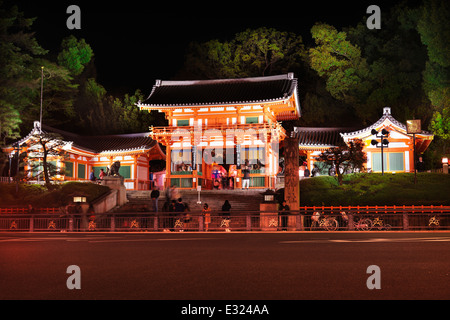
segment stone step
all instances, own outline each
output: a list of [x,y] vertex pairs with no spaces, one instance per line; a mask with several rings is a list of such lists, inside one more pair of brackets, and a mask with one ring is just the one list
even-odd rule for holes
[[[231,212],[246,211],[250,211],[259,210],[259,205],[263,199],[261,193],[265,191],[265,189],[253,189],[249,190],[202,190],[200,193],[200,204],[197,203],[198,199],[198,192],[195,190],[180,190],[180,196],[183,202],[188,204],[191,211],[201,211],[205,202],[208,204],[212,211],[219,211],[226,199],[231,203]],[[131,211],[153,211],[153,205],[150,198],[150,191],[128,191],[127,195],[129,202],[121,208],[120,212]],[[160,212],[162,209],[166,200],[164,192],[161,192],[158,201],[158,206]]]

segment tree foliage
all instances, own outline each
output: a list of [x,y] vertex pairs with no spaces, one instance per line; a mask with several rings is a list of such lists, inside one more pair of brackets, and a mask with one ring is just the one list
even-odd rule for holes
[[59,64],[69,70],[73,75],[77,75],[81,74],[87,64],[90,62],[93,57],[93,51],[89,44],[86,43],[85,39],[78,40],[75,36],[72,35],[68,37],[63,39],[61,46],[61,50],[57,58]]
[[37,81],[37,74],[34,73],[34,66],[38,57],[48,53],[37,42],[33,34],[30,30],[35,19],[31,18],[25,18],[23,13],[19,11],[17,5],[10,8],[5,8],[2,2],[0,2],[0,112],[0,143],[5,143],[7,139],[13,139],[18,137],[20,133],[19,126],[22,121],[20,113],[31,104],[34,97],[34,90],[40,85]]
[[426,46],[428,57],[423,75],[423,87],[426,94],[433,107],[433,117],[430,126],[434,133],[441,138],[450,142],[450,44],[450,28],[448,24],[448,18],[450,14],[450,5],[448,1],[442,0],[426,0],[422,8],[421,14],[417,24],[417,31],[419,32],[422,43]]
[[341,185],[343,180],[343,173],[349,173],[360,172],[364,170],[364,165],[367,161],[367,157],[364,151],[363,152],[364,146],[363,140],[355,139],[349,141],[348,144],[343,144],[340,146],[330,148],[322,152],[316,159],[323,162],[336,169],[336,172],[338,179],[339,184]]
[[30,167],[30,173],[37,172],[33,177],[34,180],[37,176],[43,177],[47,188],[50,189],[52,185],[51,183],[52,179],[51,178],[57,175],[64,174],[64,171],[60,169],[49,161],[50,158],[57,159],[64,159],[67,155],[63,148],[66,143],[60,135],[55,133],[51,133],[39,132],[37,131],[30,136],[31,145],[34,147],[34,152],[28,153],[28,163]]
[[335,27],[325,24],[320,23],[313,26],[311,30],[312,36],[317,46],[309,49],[310,65],[322,77],[326,78],[326,87],[330,94],[337,99],[350,103],[359,103],[355,95],[355,91],[360,90],[362,82],[367,75],[368,69],[365,59],[361,55],[361,51],[359,47],[350,43],[345,32],[338,32]]
[[179,77],[188,78],[205,79],[236,78],[258,76],[264,76],[288,72],[298,67],[305,55],[302,37],[292,33],[279,31],[272,28],[261,27],[257,29],[248,29],[235,35],[231,41],[220,41],[216,39],[203,43],[194,42],[190,44],[186,56],[186,60],[183,69],[180,73]]

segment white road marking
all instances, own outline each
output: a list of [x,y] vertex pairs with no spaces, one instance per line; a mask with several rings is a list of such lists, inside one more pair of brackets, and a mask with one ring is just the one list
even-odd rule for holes
[[326,240],[320,239],[314,240],[282,241],[278,243],[284,244],[305,243],[369,243],[392,242],[446,242],[450,242],[450,237],[432,237],[430,238],[381,238],[359,239],[330,239]]
[[114,239],[94,240],[93,240],[88,241],[92,243],[109,242],[144,242],[163,241],[183,241],[200,240],[204,240],[219,239],[217,238],[168,238],[164,239]]

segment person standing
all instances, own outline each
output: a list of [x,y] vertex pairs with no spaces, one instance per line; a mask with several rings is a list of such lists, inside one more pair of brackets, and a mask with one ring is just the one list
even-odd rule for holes
[[211,216],[210,218],[211,210],[206,202],[205,203],[202,210],[202,214],[204,218],[205,231],[208,231],[209,225],[209,224],[211,221]]
[[104,169],[100,169],[99,178],[100,180],[104,180],[102,179],[104,178],[106,174],[105,175]]
[[311,177],[315,177],[320,175],[320,171],[317,165],[315,164],[314,163],[313,168],[311,173]]
[[185,208],[185,207],[182,201],[182,198],[178,198],[177,202],[175,204],[175,212],[184,212]]
[[221,223],[221,227],[224,226],[225,226],[225,230],[226,232],[230,232],[230,215],[231,205],[228,200],[225,200],[224,204],[222,206],[222,217],[223,219]]
[[305,166],[304,175],[305,179],[306,178],[310,177],[310,171],[307,166]]
[[242,189],[246,189],[247,190],[249,189],[250,179],[250,175],[249,164],[248,160],[246,160],[242,170],[243,177],[242,181],[243,181],[242,185]]
[[425,162],[424,164],[423,159],[420,155],[419,159],[416,164],[416,168],[417,172],[424,172],[425,170]]
[[91,173],[90,171],[89,179],[91,182],[95,182],[96,180],[95,171],[94,173],[94,168],[91,168]]
[[156,186],[154,186],[150,196],[152,201],[154,212],[158,212],[158,199],[160,195],[160,193]]

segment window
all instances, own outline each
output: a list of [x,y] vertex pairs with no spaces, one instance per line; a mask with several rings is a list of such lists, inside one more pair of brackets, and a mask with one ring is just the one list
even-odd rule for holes
[[86,165],[84,164],[78,164],[78,178],[82,179],[86,179],[86,171],[85,173]]
[[131,177],[131,166],[121,166],[119,169],[119,174],[125,178],[126,179],[130,179]]
[[177,120],[177,126],[189,126],[189,120]]
[[[380,172],[382,171],[381,166],[381,153],[373,153],[372,156],[372,171],[375,172]],[[384,171],[387,171],[387,155],[385,152],[383,155],[383,162]]]
[[241,159],[247,160],[251,163],[256,163],[257,159],[259,159],[263,164],[265,161],[265,147],[261,146],[262,147],[245,147],[241,148]]
[[[389,171],[393,172],[404,171],[404,153],[384,152],[383,155],[384,167],[384,171]],[[372,153],[372,170],[375,172],[381,172],[381,153]]]
[[251,124],[258,123],[258,117],[246,117],[246,124]]
[[402,153],[389,153],[389,171],[404,171],[404,154]]
[[74,174],[73,169],[74,169],[73,164],[72,162],[65,162],[65,169],[64,173],[66,177],[73,177],[73,172]]
[[265,185],[265,177],[252,177],[251,182],[251,187],[264,187]]

